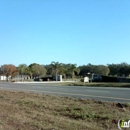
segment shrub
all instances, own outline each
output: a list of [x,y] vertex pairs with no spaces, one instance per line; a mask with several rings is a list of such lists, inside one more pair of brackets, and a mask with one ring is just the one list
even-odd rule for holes
[[82,78],[79,80],[82,82],[84,82],[84,79]]

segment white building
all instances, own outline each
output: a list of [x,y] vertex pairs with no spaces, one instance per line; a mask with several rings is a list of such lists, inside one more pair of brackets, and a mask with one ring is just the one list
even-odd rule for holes
[[0,76],[0,80],[4,80],[3,81],[7,80],[7,77],[5,76]]

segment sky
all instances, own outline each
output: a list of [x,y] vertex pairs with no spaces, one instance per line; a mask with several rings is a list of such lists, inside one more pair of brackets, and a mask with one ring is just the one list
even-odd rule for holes
[[0,61],[0,65],[7,64],[13,64],[17,66],[24,63],[28,65],[32,63],[36,63],[45,65],[49,64],[53,61],[63,63],[75,63],[78,65],[86,65],[89,63],[96,65],[102,64],[105,65],[114,63],[118,63],[125,62],[130,64],[130,0],[0,0],[0,50],[1,56]]

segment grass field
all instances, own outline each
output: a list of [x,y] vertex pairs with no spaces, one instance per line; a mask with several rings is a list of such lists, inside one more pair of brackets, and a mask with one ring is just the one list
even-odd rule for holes
[[56,96],[44,95],[33,93],[18,92],[6,91],[0,90],[0,130],[114,130],[118,129],[117,124],[117,123],[119,119],[129,120],[130,118],[130,104],[123,104],[124,108],[120,108],[116,103],[105,102],[90,100],[81,99],[77,99],[66,97],[60,97]]
[[[103,87],[123,87],[130,88],[130,83],[119,83],[105,82],[94,82],[90,83],[76,82],[62,82],[64,83],[60,83],[59,85],[70,86],[90,86]],[[57,85],[58,85],[58,84],[57,83]]]

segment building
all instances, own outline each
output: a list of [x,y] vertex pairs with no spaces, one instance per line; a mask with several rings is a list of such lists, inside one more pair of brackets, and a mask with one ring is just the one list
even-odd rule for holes
[[2,76],[1,74],[0,79],[0,80],[5,81],[7,80],[7,77],[6,76]]

